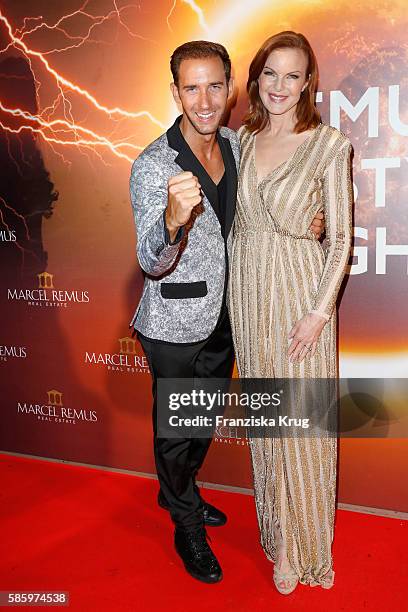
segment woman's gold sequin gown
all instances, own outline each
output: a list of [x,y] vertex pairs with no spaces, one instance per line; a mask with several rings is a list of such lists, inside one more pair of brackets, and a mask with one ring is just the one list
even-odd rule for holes
[[[230,272],[229,304],[239,375],[246,378],[320,378],[335,377],[337,372],[335,303],[348,261],[351,237],[352,185],[350,175],[351,144],[337,129],[320,124],[296,150],[293,156],[270,173],[258,184],[255,162],[255,136],[244,128],[240,128],[241,160]],[[334,577],[331,552],[335,504],[337,440],[328,436],[319,438],[282,438],[253,439],[250,444],[253,469],[256,506],[263,548],[269,560],[276,560],[276,548],[273,528],[280,530],[287,548],[288,558],[302,583],[330,588]],[[304,315],[313,311],[328,320],[318,341],[318,349],[314,357],[307,356],[301,363],[292,364],[288,357],[288,334],[295,323]],[[308,228],[317,212],[323,210],[325,215],[327,243],[325,251]]]

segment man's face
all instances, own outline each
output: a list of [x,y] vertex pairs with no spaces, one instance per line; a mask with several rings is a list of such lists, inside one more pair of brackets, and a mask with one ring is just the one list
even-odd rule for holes
[[175,101],[181,105],[185,116],[196,131],[202,135],[214,134],[219,126],[226,109],[227,102],[232,94],[233,88],[232,80],[227,84],[222,60],[215,55],[207,58],[197,59],[186,59],[181,62],[179,69],[179,78],[178,87],[173,83],[171,87]]

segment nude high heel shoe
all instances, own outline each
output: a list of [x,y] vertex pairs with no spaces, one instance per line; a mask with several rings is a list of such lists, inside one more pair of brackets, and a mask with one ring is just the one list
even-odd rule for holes
[[287,571],[283,571],[278,568],[277,564],[275,564],[274,569],[273,578],[275,586],[279,593],[286,595],[290,594],[296,589],[298,582],[298,577],[296,573],[290,567]]
[[275,586],[279,593],[287,595],[293,592],[297,586],[298,582],[298,577],[290,565],[287,557],[282,535],[276,524],[274,530],[275,534],[275,538],[277,553],[276,563],[274,565],[274,569],[273,578]]

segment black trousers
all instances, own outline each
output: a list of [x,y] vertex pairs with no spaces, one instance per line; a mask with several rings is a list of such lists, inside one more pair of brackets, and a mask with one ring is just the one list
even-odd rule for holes
[[186,438],[169,439],[157,437],[157,378],[230,378],[232,374],[234,355],[231,330],[228,313],[225,307],[216,328],[209,338],[202,342],[192,345],[158,343],[138,335],[148,361],[153,381],[153,414],[154,452],[156,467],[161,493],[169,505],[171,516],[177,528],[188,530],[194,529],[203,525],[202,508],[202,501],[195,483],[196,476],[203,463],[211,442],[211,438]]

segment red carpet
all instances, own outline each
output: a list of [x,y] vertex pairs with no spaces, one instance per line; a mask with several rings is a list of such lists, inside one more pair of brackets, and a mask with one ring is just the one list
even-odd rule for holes
[[173,548],[171,526],[167,513],[156,506],[157,481],[50,462],[0,455],[1,486],[1,523],[0,590],[62,590],[71,592],[69,610],[86,612],[147,611],[165,610],[170,612],[295,610],[316,612],[329,610],[398,612],[407,610],[407,543],[408,522],[343,511],[338,511],[334,551],[336,578],[335,587],[329,591],[300,585],[291,596],[282,596],[275,591],[272,582],[272,564],[266,560],[258,544],[258,533],[252,496],[205,490],[205,498],[228,513],[229,521],[225,528],[209,529],[213,547],[223,567],[225,580],[215,585],[204,585],[187,576]]

